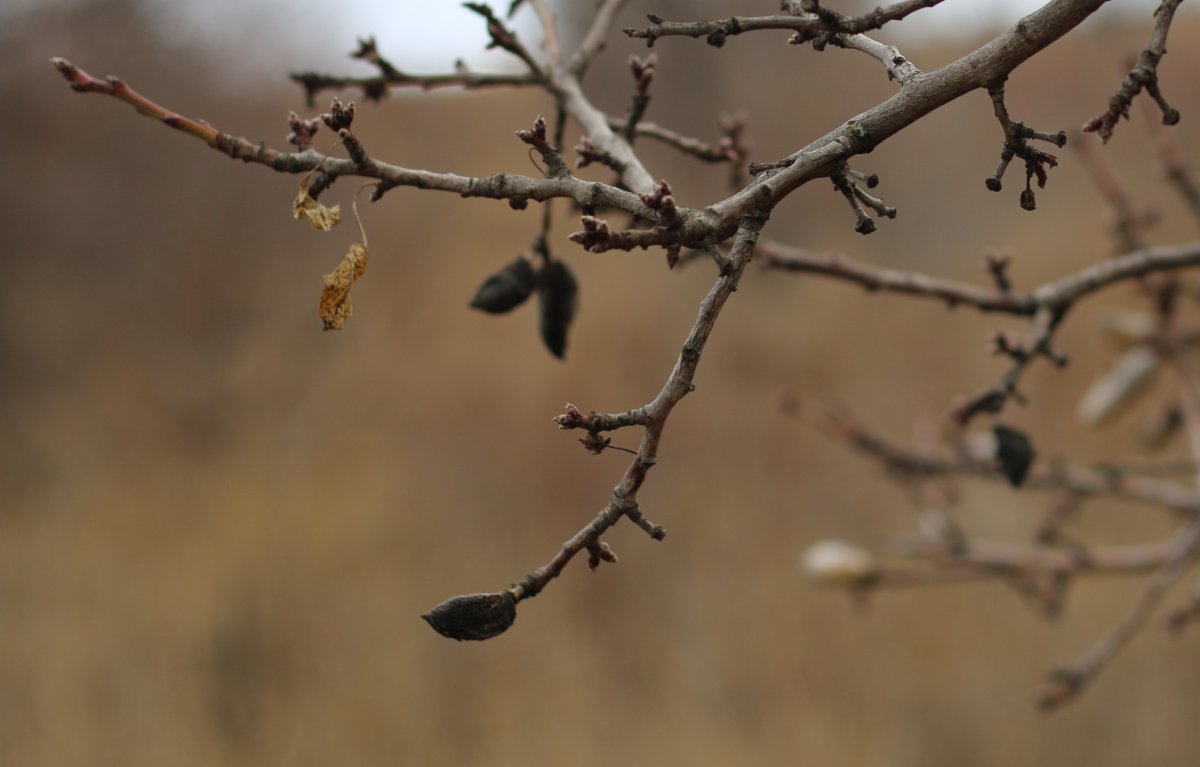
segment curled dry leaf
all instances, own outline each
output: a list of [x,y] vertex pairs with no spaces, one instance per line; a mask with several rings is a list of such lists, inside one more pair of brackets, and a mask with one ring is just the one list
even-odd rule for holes
[[863,585],[877,576],[878,568],[874,558],[870,552],[855,544],[840,540],[821,540],[808,547],[802,557],[802,567],[805,573],[811,580],[821,583],[833,585]]
[[308,181],[303,181],[300,186],[300,191],[294,202],[293,209],[293,216],[297,219],[304,217],[312,228],[321,231],[329,231],[341,221],[340,205],[328,207],[308,195]]
[[1112,367],[1092,383],[1078,404],[1076,411],[1076,418],[1087,426],[1096,426],[1135,398],[1151,380],[1159,365],[1158,353],[1146,346],[1135,346],[1123,354]]
[[352,314],[352,307],[349,290],[365,271],[367,263],[367,250],[363,245],[356,243],[351,245],[347,254],[332,272],[324,276],[324,285],[319,304],[319,312],[324,324],[324,330],[342,329],[344,323]]
[[443,636],[461,641],[466,640],[485,640],[501,634],[514,623],[516,615],[516,600],[512,593],[504,591],[495,593],[470,594],[454,597],[440,604],[421,616],[436,631]]
[[507,312],[520,305],[531,295],[536,283],[536,276],[532,266],[528,260],[523,257],[519,257],[499,271],[489,276],[478,289],[470,303],[470,307],[497,314]]
[[577,306],[578,285],[570,269],[561,261],[551,261],[542,268],[538,276],[539,316],[539,329],[543,341],[552,354],[560,359],[564,357],[567,344],[567,331],[574,317]]

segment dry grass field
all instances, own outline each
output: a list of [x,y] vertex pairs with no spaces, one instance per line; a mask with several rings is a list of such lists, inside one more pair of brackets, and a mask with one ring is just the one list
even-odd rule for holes
[[[353,237],[348,228],[318,235],[290,218],[297,179],[232,162],[112,101],[69,93],[46,59],[63,54],[95,74],[115,73],[162,102],[238,134],[282,144],[287,109],[303,109],[302,93],[285,79],[225,89],[222,63],[160,37],[130,1],[46,5],[14,18],[0,34],[0,140],[4,157],[0,247],[0,764],[14,767],[252,765],[920,765],[1194,765],[1200,745],[1200,636],[1149,629],[1074,704],[1047,717],[1031,704],[1045,670],[1080,653],[1138,594],[1137,579],[1088,579],[1072,592],[1064,616],[1048,624],[1000,584],[880,593],[863,605],[805,582],[797,560],[817,538],[848,537],[884,551],[913,530],[914,508],[877,467],[779,410],[786,392],[845,405],[898,441],[911,440],[915,412],[937,412],[1002,371],[986,339],[1017,322],[752,267],[718,325],[691,395],[674,414],[641,504],[670,533],[661,544],[622,524],[608,538],[622,560],[593,574],[577,561],[499,639],[465,645],[438,638],[418,616],[451,594],[500,589],[544,561],[603,504],[625,464],[620,454],[590,455],[550,422],[567,401],[606,412],[640,404],[657,392],[713,274],[704,262],[668,273],[658,252],[587,254],[564,240],[576,224],[561,208],[553,245],[580,277],[582,302],[565,364],[541,348],[531,307],[497,319],[466,308],[477,283],[528,245],[540,212],[404,189],[363,210],[373,252],[345,331],[323,334],[315,309],[321,282]],[[941,110],[860,160],[901,214],[865,239],[827,183],[808,186],[775,212],[771,235],[798,245],[979,282],[984,249],[1012,247],[1016,283],[1027,287],[1111,255],[1103,205],[1069,147],[1032,214],[1018,209],[1016,191],[986,192],[1002,137],[982,92]],[[650,118],[714,138],[719,113],[745,109],[756,160],[779,157],[892,91],[867,57],[784,47],[785,34],[732,40],[720,51],[686,40],[663,40]],[[355,129],[373,154],[403,165],[464,173],[530,172],[526,150],[511,135],[551,106],[535,92],[399,94],[379,105],[362,105]],[[1073,421],[1074,403],[1112,353],[1095,328],[1106,310],[1138,303],[1125,287],[1098,295],[1059,334],[1069,369],[1034,368],[1008,421],[1033,433],[1045,461],[1061,455],[1083,463],[1130,454],[1136,411],[1095,432]],[[1008,84],[1010,110],[1039,129],[1073,128],[1104,107],[1126,55],[1141,48],[1151,21],[1128,27],[1098,19],[1020,69]],[[1195,225],[1162,183],[1140,112],[1106,149],[1141,203],[1161,210],[1155,243],[1194,239]],[[1162,73],[1165,90],[1185,116],[1177,133],[1194,167],[1200,166],[1200,25],[1182,16]],[[1024,540],[1049,502],[1045,495],[965,483],[960,518],[969,530]],[[1104,542],[1155,540],[1172,527],[1158,510],[1105,501],[1090,506],[1071,531]],[[693,207],[723,194],[726,174],[647,145],[645,159]],[[627,104],[626,57],[643,47],[615,39],[593,75],[602,105],[617,113]],[[905,51],[922,69],[936,68],[979,42]],[[380,33],[381,45],[403,64],[403,35]],[[347,207],[353,187],[344,181],[329,196]]]

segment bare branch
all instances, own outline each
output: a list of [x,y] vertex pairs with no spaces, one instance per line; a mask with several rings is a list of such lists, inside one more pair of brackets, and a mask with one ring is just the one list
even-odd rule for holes
[[543,39],[542,48],[551,62],[556,65],[563,65],[563,55],[559,41],[556,22],[552,13],[545,0],[530,0],[532,6],[543,30]]
[[1028,293],[994,290],[914,272],[905,272],[877,267],[836,254],[821,254],[788,247],[772,241],[764,241],[760,246],[765,267],[803,273],[812,273],[856,283],[869,290],[893,292],[945,301],[950,308],[960,304],[972,306],[982,311],[1031,316],[1040,308],[1064,310],[1085,296],[1119,282],[1161,271],[1167,271],[1200,265],[1200,242],[1143,250],[1085,268],[1076,273],[1041,286]]
[[1125,78],[1117,92],[1110,99],[1107,111],[1085,123],[1082,130],[1086,132],[1096,132],[1105,144],[1110,139],[1121,117],[1128,119],[1130,106],[1134,97],[1144,89],[1155,100],[1162,112],[1162,124],[1173,125],[1180,121],[1180,113],[1166,102],[1158,86],[1157,68],[1166,51],[1166,40],[1175,11],[1183,0],[1163,0],[1155,12],[1156,24],[1151,37],[1138,62]]
[[504,74],[489,74],[472,72],[460,61],[452,73],[419,75],[403,72],[380,54],[374,37],[359,39],[359,48],[350,54],[354,58],[360,59],[372,64],[380,70],[378,75],[371,77],[344,77],[312,72],[291,73],[290,78],[304,87],[309,108],[313,106],[316,95],[324,91],[340,91],[349,88],[361,89],[364,99],[379,102],[391,88],[417,87],[427,91],[440,88],[457,87],[476,89],[499,87],[515,87],[539,84],[538,78],[530,73]]
[[[863,34],[837,34],[828,39],[828,43],[842,48],[860,51],[878,60],[884,66],[890,80],[894,80],[903,85],[921,74],[920,70],[894,46],[881,43]],[[788,41],[791,45],[804,42],[803,38],[797,35]],[[813,41],[815,47],[817,42]]]
[[[1184,159],[1183,152],[1176,137],[1160,123],[1152,120],[1149,123],[1151,133],[1160,157],[1166,178],[1177,190],[1196,220],[1200,223],[1200,184]],[[1148,102],[1143,101],[1147,113],[1152,110]]]
[[687,22],[670,22],[650,13],[648,18],[652,26],[643,29],[627,28],[623,32],[631,38],[646,39],[649,47],[660,37],[672,36],[705,37],[707,43],[720,48],[728,37],[746,32],[773,29],[794,31],[794,42],[806,42],[822,36],[841,33],[855,34],[879,29],[888,22],[901,19],[917,10],[937,5],[942,0],[906,0],[858,17],[848,17],[820,7],[818,3],[805,0],[801,5],[803,15],[785,14],[758,17],[736,16],[724,19]]
[[1066,133],[1062,131],[1052,134],[1037,131],[1010,119],[1005,103],[1005,78],[1000,78],[987,86],[992,100],[995,114],[1004,131],[1004,141],[999,164],[993,175],[986,180],[986,186],[990,191],[999,192],[1002,187],[1001,179],[1014,156],[1025,161],[1026,169],[1025,188],[1020,197],[1020,206],[1029,212],[1036,208],[1035,195],[1031,187],[1031,181],[1035,176],[1039,187],[1044,188],[1047,182],[1047,167],[1056,167],[1058,157],[1030,146],[1027,139],[1035,139],[1051,143],[1060,148],[1066,145],[1067,139]]
[[[811,401],[790,397],[785,404],[785,412],[793,413],[824,433],[842,440],[879,463],[900,480],[918,480],[933,477],[974,477],[999,482],[1007,481],[994,461],[977,459],[961,452],[952,457],[909,449],[891,442],[845,411],[835,411]],[[1082,497],[1108,497],[1140,502],[1173,510],[1190,517],[1200,512],[1200,494],[1177,483],[1149,478],[1111,466],[1090,469],[1078,467],[1056,466],[1040,468],[1034,466],[1022,488],[1037,490],[1065,490]]]
[[[549,582],[560,574],[565,566],[577,553],[598,543],[601,535],[624,516],[640,519],[637,496],[649,470],[656,463],[658,448],[667,419],[677,403],[693,389],[692,382],[705,345],[725,302],[735,290],[752,255],[757,237],[768,217],[764,211],[743,221],[734,240],[730,256],[731,267],[728,273],[720,275],[703,301],[696,319],[683,345],[677,361],[660,393],[643,408],[645,427],[641,443],[636,456],[615,488],[610,502],[593,520],[568,541],[550,561],[513,586],[510,592],[518,602],[536,596]],[[639,521],[639,525],[655,538],[661,539],[663,533],[660,527]],[[568,409],[561,427],[576,417]]]
[[603,47],[606,39],[618,15],[622,10],[629,0],[605,0],[599,8],[587,33],[572,57],[568,65],[569,70],[578,77],[582,77],[591,61]]

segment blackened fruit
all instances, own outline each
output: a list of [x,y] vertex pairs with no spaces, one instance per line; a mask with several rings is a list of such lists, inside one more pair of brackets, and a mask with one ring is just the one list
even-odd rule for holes
[[491,313],[505,313],[520,305],[531,295],[536,283],[536,277],[530,262],[523,257],[519,257],[499,271],[489,276],[478,289],[469,306]]
[[516,615],[516,600],[512,592],[504,592],[463,595],[451,598],[421,616],[436,631],[443,636],[461,641],[466,640],[485,640],[501,634],[514,623]]
[[577,308],[578,285],[570,269],[561,261],[551,261],[542,268],[538,276],[539,314],[539,329],[543,341],[552,354],[561,359],[565,354],[567,343],[567,333]]
[[997,444],[996,458],[1003,473],[1014,487],[1019,487],[1025,480],[1029,469],[1037,456],[1026,433],[1001,425],[996,425],[993,429]]

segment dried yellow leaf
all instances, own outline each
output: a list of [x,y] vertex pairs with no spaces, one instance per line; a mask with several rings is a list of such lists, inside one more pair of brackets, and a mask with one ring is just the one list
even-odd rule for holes
[[367,263],[367,249],[362,245],[356,243],[351,245],[349,250],[335,269],[324,277],[324,285],[319,304],[319,313],[324,323],[324,330],[342,329],[344,323],[352,314],[352,306],[350,298],[350,288],[364,274]]
[[307,189],[307,182],[301,182],[300,191],[294,202],[293,209],[294,218],[299,219],[304,216],[312,228],[322,231],[329,231],[341,221],[340,206],[327,207],[309,195]]

